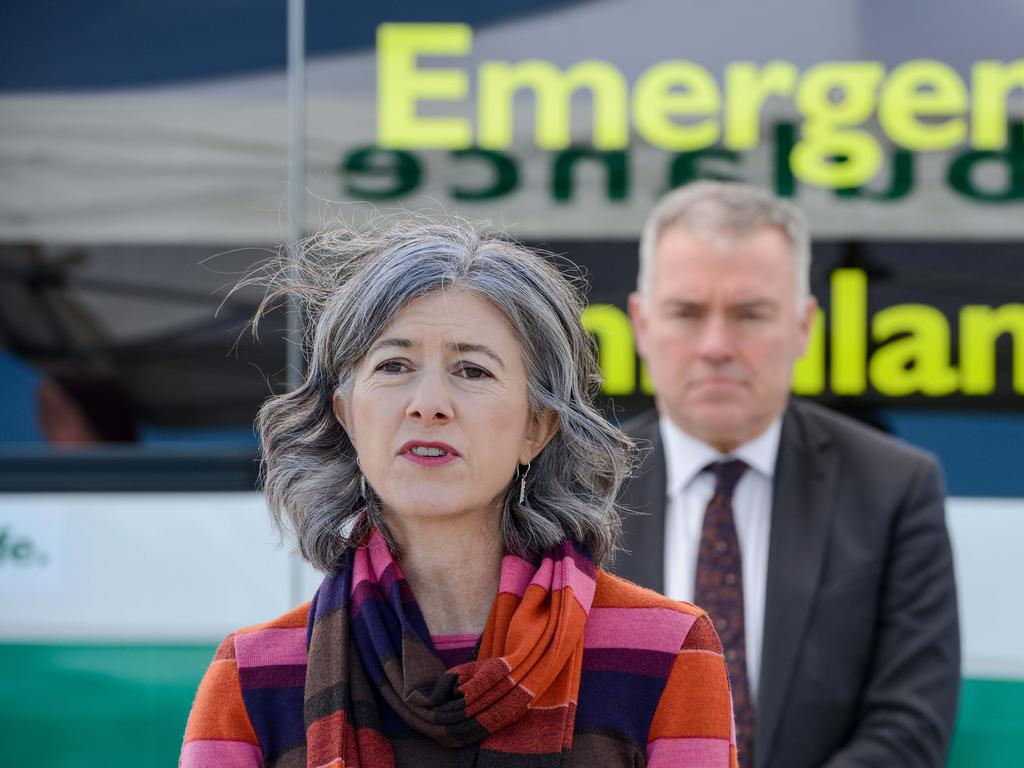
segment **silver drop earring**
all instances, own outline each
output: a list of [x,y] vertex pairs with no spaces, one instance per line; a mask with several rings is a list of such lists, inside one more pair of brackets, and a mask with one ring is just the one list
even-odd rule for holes
[[521,506],[525,500],[526,490],[525,483],[531,464],[528,462],[526,469],[520,473],[520,492],[518,502]]

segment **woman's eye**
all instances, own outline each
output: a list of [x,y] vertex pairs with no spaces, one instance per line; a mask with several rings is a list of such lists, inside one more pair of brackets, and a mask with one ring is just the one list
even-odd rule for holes
[[480,379],[490,377],[490,374],[484,369],[474,365],[466,363],[461,363],[458,369],[458,373],[464,378],[471,379]]
[[388,374],[395,374],[402,373],[405,369],[404,364],[399,361],[391,360],[387,360],[378,365],[376,369],[377,371]]

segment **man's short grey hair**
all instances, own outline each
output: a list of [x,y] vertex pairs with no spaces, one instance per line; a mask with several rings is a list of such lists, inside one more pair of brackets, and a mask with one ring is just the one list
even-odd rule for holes
[[419,219],[366,228],[325,230],[304,242],[297,267],[278,266],[247,281],[270,285],[256,318],[284,297],[298,298],[307,326],[304,348],[308,366],[303,383],[296,390],[267,400],[256,418],[262,449],[261,475],[267,503],[280,532],[294,532],[301,555],[324,573],[334,570],[345,551],[361,542],[372,526],[380,529],[395,549],[372,488],[362,498],[356,451],[331,408],[334,392],[351,395],[354,369],[371,345],[411,301],[440,290],[463,289],[489,300],[508,320],[516,331],[528,373],[528,402],[534,413],[554,412],[559,431],[530,465],[524,503],[519,503],[519,483],[512,478],[503,500],[500,527],[506,549],[519,555],[544,552],[570,536],[587,548],[599,565],[608,559],[622,530],[616,497],[634,462],[632,442],[593,406],[601,378],[594,351],[580,319],[584,303],[579,289],[548,259],[503,237],[462,222],[441,222]]
[[660,200],[645,222],[640,247],[640,262],[637,290],[645,296],[649,290],[657,243],[663,232],[670,227],[677,227],[700,239],[709,241],[719,247],[726,246],[732,241],[742,239],[767,226],[775,227],[788,238],[793,256],[797,307],[802,308],[809,294],[811,256],[809,231],[805,216],[796,206],[760,188],[745,183],[712,181],[698,181],[672,191]]

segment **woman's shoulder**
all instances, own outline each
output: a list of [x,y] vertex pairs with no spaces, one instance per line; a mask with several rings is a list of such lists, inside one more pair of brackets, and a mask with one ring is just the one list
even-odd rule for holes
[[307,602],[272,620],[241,628],[228,635],[221,643],[215,655],[215,660],[234,660],[237,665],[245,668],[268,667],[284,665],[305,665],[307,652],[306,643],[307,621],[311,603]]
[[730,766],[731,700],[721,646],[705,611],[689,603],[676,601],[597,568],[594,599],[586,623],[579,703],[576,725],[578,734],[587,734],[574,742],[574,750],[584,750],[595,734],[613,734],[618,743],[632,743],[653,765],[695,761],[703,765]]
[[673,600],[598,568],[597,572],[594,598],[587,623],[587,647],[624,647],[671,653],[679,652],[691,634],[691,629],[703,634],[703,627],[709,623],[703,610],[687,602]]
[[270,621],[242,628],[228,635],[220,645],[199,686],[187,724],[180,763],[183,768],[210,765],[259,765],[263,763],[261,747],[265,735],[257,732],[246,703],[246,690],[273,688],[284,690],[304,679],[306,659],[306,623],[310,606],[306,603]]
[[250,634],[267,630],[290,629],[307,626],[306,625],[311,604],[310,600],[269,621],[237,629],[233,634]]
[[593,606],[664,610],[694,617],[706,615],[702,609],[690,603],[671,599],[659,593],[636,584],[601,568],[597,568],[595,596]]

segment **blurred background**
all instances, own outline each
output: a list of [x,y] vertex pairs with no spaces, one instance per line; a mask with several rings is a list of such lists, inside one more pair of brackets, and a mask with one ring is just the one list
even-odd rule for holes
[[591,283],[585,324],[593,331],[605,376],[603,404],[610,419],[621,420],[652,405],[624,310],[636,272],[638,235],[644,216],[664,191],[695,178],[745,179],[791,198],[808,213],[814,236],[813,290],[823,309],[810,352],[798,365],[795,390],[937,453],[946,470],[963,631],[963,692],[950,766],[1024,765],[1024,625],[1017,595],[1024,580],[1024,477],[1019,460],[1024,422],[1024,82],[1006,90],[1006,146],[915,152],[894,144],[869,120],[883,148],[882,169],[865,186],[832,189],[806,184],[787,163],[804,119],[789,98],[768,97],[761,112],[761,142],[743,152],[717,144],[685,151],[659,149],[633,134],[625,150],[593,149],[593,104],[584,91],[571,97],[572,143],[559,149],[537,148],[532,97],[517,95],[512,146],[500,149],[396,149],[379,147],[376,34],[383,22],[455,22],[471,25],[471,51],[422,63],[462,69],[470,85],[464,101],[423,105],[422,113],[474,118],[480,63],[540,59],[562,70],[588,58],[609,62],[631,84],[653,64],[677,58],[696,63],[721,85],[731,63],[789,61],[801,72],[824,62],[936,60],[956,71],[969,91],[975,62],[1018,60],[1024,9],[1019,0],[697,2],[693,0],[523,0],[514,4],[307,1],[289,102],[286,0],[8,1],[0,11],[0,617],[0,739],[8,766],[173,766],[196,685],[220,638],[238,627],[270,618],[309,598],[319,580],[274,538],[256,485],[257,447],[251,423],[261,401],[289,385],[287,317],[280,311],[263,320],[258,342],[245,329],[258,297],[229,287],[297,233],[371,210],[442,210],[488,221],[583,266]]

